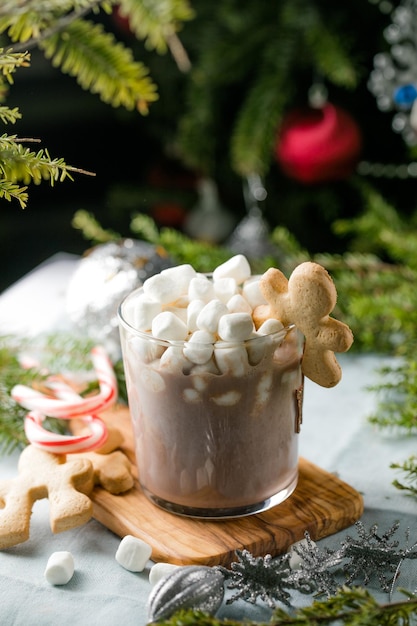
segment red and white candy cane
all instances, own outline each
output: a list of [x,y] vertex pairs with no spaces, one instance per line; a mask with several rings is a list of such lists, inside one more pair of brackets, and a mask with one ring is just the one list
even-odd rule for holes
[[68,435],[60,435],[47,430],[41,426],[46,416],[38,412],[32,411],[25,416],[24,427],[26,436],[32,445],[53,453],[59,454],[78,453],[90,451],[95,449],[103,445],[107,439],[108,433],[107,428],[103,421],[97,416],[92,415],[81,418],[89,428],[90,433],[76,436]]
[[[101,446],[107,438],[107,429],[104,423],[95,413],[110,407],[117,400],[117,382],[111,362],[103,348],[97,346],[93,349],[91,354],[99,385],[99,394],[83,398],[63,382],[51,377],[50,386],[54,391],[56,397],[53,398],[25,385],[16,385],[11,392],[13,399],[31,412],[25,418],[25,432],[28,439],[32,444],[52,452],[65,453],[84,452]],[[43,428],[42,424],[46,416],[63,419],[80,418],[89,428],[89,434],[76,436],[56,434]]]
[[112,405],[117,400],[117,382],[111,362],[103,348],[96,346],[91,353],[92,360],[96,373],[100,390],[98,394],[84,398],[74,393],[73,400],[69,401],[68,399],[52,398],[30,387],[19,384],[13,387],[11,394],[13,399],[22,406],[29,410],[39,411],[51,417],[65,419],[69,419],[95,412],[102,411]]

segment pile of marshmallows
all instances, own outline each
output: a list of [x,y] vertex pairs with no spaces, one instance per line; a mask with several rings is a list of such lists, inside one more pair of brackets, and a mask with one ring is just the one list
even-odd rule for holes
[[[256,365],[263,357],[265,347],[253,342],[241,343],[254,338],[273,334],[283,330],[283,324],[277,319],[268,319],[256,330],[252,317],[253,309],[266,302],[259,288],[260,276],[251,276],[251,269],[248,261],[244,255],[238,254],[216,268],[210,278],[195,271],[191,265],[185,264],[166,269],[146,280],[139,294],[129,302],[125,312],[125,319],[135,329],[149,334],[153,337],[171,343],[168,347],[157,345],[143,347],[142,359],[146,362],[158,360],[159,367],[168,371],[198,371],[199,367],[212,373],[241,376],[249,365]],[[281,340],[286,332],[282,332],[276,339]]]

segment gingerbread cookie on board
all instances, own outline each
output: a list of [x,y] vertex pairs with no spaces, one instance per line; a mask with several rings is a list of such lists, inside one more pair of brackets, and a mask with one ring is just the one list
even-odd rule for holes
[[128,491],[133,485],[132,465],[127,456],[117,448],[121,440],[121,433],[116,429],[111,427],[109,439],[103,447],[95,451],[68,455],[48,452],[32,444],[27,446],[21,453],[18,464],[18,474],[14,479],[0,480],[0,549],[8,548],[23,542],[29,539],[32,510],[35,500],[49,498],[50,526],[53,533],[57,533],[71,529],[86,523],[93,516],[93,503],[89,497],[95,485],[99,485],[110,493],[116,495]]
[[48,497],[50,510],[50,524],[52,532],[57,533],[73,528],[86,522],[93,516],[93,506],[89,496],[94,486],[93,467],[87,459],[78,459],[67,462],[65,455],[56,455],[39,449],[30,444],[22,451],[18,465],[18,474],[14,479],[0,481],[0,549],[4,549],[25,541],[29,538],[30,522],[34,501]]
[[337,292],[333,281],[325,268],[315,262],[304,262],[294,269],[288,281],[280,270],[271,267],[262,277],[260,283],[260,289],[268,304],[256,307],[253,317],[257,328],[267,319],[273,317],[278,319],[285,325],[294,324],[305,337],[305,346],[302,361],[302,370],[305,376],[323,387],[333,387],[341,380],[341,369],[334,352],[346,352],[353,343],[353,335],[349,326],[329,316],[336,304]]

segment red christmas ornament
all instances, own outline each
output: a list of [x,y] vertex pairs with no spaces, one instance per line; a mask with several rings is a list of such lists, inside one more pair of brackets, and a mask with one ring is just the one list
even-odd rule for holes
[[342,109],[326,102],[321,108],[297,109],[287,115],[279,131],[275,152],[276,159],[286,175],[303,183],[309,184],[335,180],[343,180],[351,175],[357,163],[362,148],[362,137],[358,126],[351,116]]

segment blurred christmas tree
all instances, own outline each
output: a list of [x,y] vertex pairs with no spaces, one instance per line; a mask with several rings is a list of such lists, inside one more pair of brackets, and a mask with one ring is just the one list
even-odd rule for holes
[[[331,225],[336,219],[356,216],[365,206],[356,185],[364,180],[372,184],[405,215],[413,210],[409,200],[413,182],[390,175],[381,177],[381,168],[365,167],[368,163],[397,164],[408,163],[413,156],[409,146],[391,128],[392,116],[380,110],[368,86],[376,54],[389,47],[384,35],[392,20],[391,14],[399,3],[354,1],[336,5],[328,0],[283,0],[279,2],[247,2],[243,5],[236,0],[226,0],[214,5],[206,0],[192,0],[195,18],[185,25],[180,37],[191,61],[190,71],[173,73],[168,59],[150,55],[147,61],[160,90],[160,100],[152,105],[145,132],[159,146],[161,155],[187,167],[198,176],[208,176],[216,181],[225,204],[241,218],[246,210],[242,190],[248,176],[260,175],[268,194],[261,207],[270,226],[284,225],[311,251],[343,252],[347,239],[335,236]],[[125,30],[126,40],[137,50],[137,45]]]

